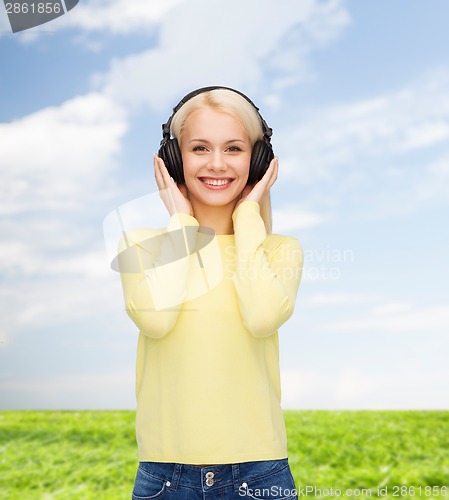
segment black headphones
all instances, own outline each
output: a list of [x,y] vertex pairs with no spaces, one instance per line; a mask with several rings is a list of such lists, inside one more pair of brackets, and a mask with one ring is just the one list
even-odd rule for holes
[[160,144],[158,155],[164,162],[171,177],[179,184],[185,184],[181,152],[177,138],[171,138],[171,123],[174,116],[179,109],[189,100],[195,96],[202,93],[217,89],[223,89],[232,91],[238,94],[247,100],[255,109],[260,119],[263,131],[263,139],[256,142],[253,147],[251,157],[248,184],[253,185],[262,178],[274,156],[271,143],[272,129],[268,127],[265,121],[260,114],[259,110],[251,100],[244,94],[232,88],[219,86],[211,86],[195,90],[186,95],[175,107],[172,114],[166,123],[162,125],[162,129],[163,137]]

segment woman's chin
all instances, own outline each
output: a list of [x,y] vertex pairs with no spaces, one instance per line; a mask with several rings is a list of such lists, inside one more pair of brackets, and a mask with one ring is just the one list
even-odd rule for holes
[[217,208],[236,204],[239,199],[244,186],[240,189],[236,186],[232,186],[232,189],[228,190],[208,190],[203,189],[199,192],[190,191],[189,196],[190,200],[193,205],[200,204],[206,206]]

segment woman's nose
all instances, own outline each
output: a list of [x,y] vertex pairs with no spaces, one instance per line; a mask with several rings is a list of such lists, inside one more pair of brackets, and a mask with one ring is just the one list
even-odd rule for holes
[[221,151],[217,151],[213,152],[209,159],[208,168],[212,170],[222,171],[226,169],[226,164],[224,156]]

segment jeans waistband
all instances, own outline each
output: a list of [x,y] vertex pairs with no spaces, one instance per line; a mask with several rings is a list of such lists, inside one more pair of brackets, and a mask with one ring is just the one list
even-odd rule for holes
[[205,492],[224,487],[234,485],[234,492],[238,492],[244,481],[268,476],[279,471],[288,466],[288,458],[284,459],[261,461],[232,464],[219,464],[217,465],[199,466],[175,463],[149,462],[140,462],[140,467],[148,474],[162,480],[166,481],[167,487],[173,490],[177,490],[180,485],[194,488],[201,489]]

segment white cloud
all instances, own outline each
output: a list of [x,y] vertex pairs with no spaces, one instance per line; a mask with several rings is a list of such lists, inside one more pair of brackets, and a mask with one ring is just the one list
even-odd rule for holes
[[91,193],[99,187],[106,177],[115,167],[115,156],[120,152],[121,140],[127,128],[126,115],[119,106],[108,98],[98,93],[92,93],[87,95],[74,98],[57,107],[49,107],[7,124],[0,124],[0,170],[2,177],[0,213],[10,215],[45,208],[57,209],[79,207],[86,199],[86,194]]
[[295,205],[288,205],[277,209],[273,209],[273,218],[275,231],[280,233],[292,231],[298,229],[303,229],[316,226],[327,220],[328,216],[317,213],[310,212],[302,210],[301,208]]
[[[308,56],[312,49],[326,45],[338,36],[349,23],[350,19],[348,12],[343,8],[341,0],[331,0],[327,2],[303,2],[300,7],[308,9],[306,19],[300,21],[300,30],[297,24],[286,30],[274,48],[269,52],[264,61],[268,69],[272,71],[277,75],[271,84],[275,92],[279,95],[284,89],[310,77],[314,73],[309,67]],[[290,5],[291,13],[299,5]],[[273,11],[272,15],[277,15]]]
[[[57,378],[53,377],[43,377],[36,380],[8,380],[0,383],[0,390],[2,394],[2,407],[12,409],[114,409],[135,408],[134,371],[131,367],[128,371],[122,370],[106,373],[59,374]],[[2,378],[7,378],[4,373]]]
[[[339,210],[344,204],[354,218],[376,219],[394,214],[405,214],[415,211],[422,203],[447,202],[447,192],[449,148],[449,70],[431,73],[401,90],[365,100],[315,110],[302,124],[276,132],[276,149],[281,157],[284,175],[302,187],[305,207],[319,204],[327,212],[332,211],[338,218]],[[351,209],[355,204],[360,208],[355,212]]]
[[[0,263],[3,279],[2,321],[7,342],[18,331],[30,331],[35,327],[58,324],[95,316],[97,310],[110,311],[110,304],[117,304],[111,296],[112,290],[107,284],[110,271],[102,244],[101,224],[102,214],[98,217],[98,226],[91,223],[101,202],[115,191],[111,175],[117,167],[117,159],[128,124],[124,110],[110,99],[98,93],[91,93],[86,95],[72,98],[60,106],[49,107],[9,123],[0,125],[0,169],[2,177],[0,211],[4,216],[1,222]],[[121,296],[119,287],[115,292],[119,301]]]
[[382,316],[401,313],[413,310],[412,309],[412,305],[409,303],[401,301],[395,301],[388,303],[379,305],[373,309],[373,314],[377,316]]
[[[276,2],[269,0],[249,0],[244,3],[231,0],[227,2],[219,0],[211,4],[205,0],[100,0],[88,0],[78,4],[73,10],[51,22],[51,31],[74,29],[79,30],[78,40],[93,50],[101,50],[102,42],[88,37],[90,34],[107,33],[114,35],[126,35],[139,33],[154,34],[162,23],[163,45],[180,45],[208,51],[212,41],[212,48],[222,51],[232,38],[229,37],[231,28],[233,37],[240,32],[248,32],[249,38],[257,33],[258,39],[251,42],[252,48],[268,54],[272,37],[282,38],[280,45],[270,54],[274,67],[286,69],[294,67],[298,69],[304,62],[304,57],[310,49],[310,40],[315,45],[323,45],[334,39],[349,22],[349,15],[343,7],[341,0],[304,0],[299,4],[291,0],[283,0]],[[49,26],[45,24],[19,34],[16,38],[25,44],[36,41],[42,33],[49,30]],[[284,29],[294,24],[307,20],[300,31]],[[6,15],[2,19],[6,31],[10,30]],[[282,87],[281,78],[276,85]],[[197,45],[205,40],[209,43]],[[190,18],[189,25],[184,21]],[[263,33],[263,41],[259,33]],[[233,46],[238,47],[238,41]]]
[[364,314],[363,317],[356,317],[348,319],[331,321],[333,323],[324,323],[320,326],[320,330],[338,333],[341,332],[361,332],[372,331],[380,333],[387,332],[433,332],[449,332],[449,304],[437,305],[420,309],[408,307],[406,304],[401,303],[399,308],[396,302],[394,303],[376,307],[371,314]]
[[449,407],[449,393],[447,389],[449,374],[443,367],[428,367],[411,362],[399,362],[393,367],[385,367],[379,364],[379,371],[375,372],[358,368],[342,367],[334,372],[317,369],[305,369],[293,368],[283,370],[281,374],[282,388],[282,404],[284,408],[299,409],[326,409],[333,410],[356,409],[376,410],[385,409],[443,409]]
[[[77,39],[91,49],[96,46],[101,49],[103,43],[98,40],[93,41],[89,35],[98,33],[102,34],[106,33],[123,36],[129,34],[142,33],[153,34],[159,25],[170,12],[186,0],[86,0],[79,3],[66,14],[48,23],[14,34],[15,38],[22,43],[27,44],[33,43],[38,40],[43,33],[71,29],[79,30],[81,34]],[[5,16],[0,16],[0,37],[2,32],[12,33],[5,11]]]
[[428,164],[425,170],[425,175],[420,182],[416,183],[411,194],[413,198],[420,202],[437,201],[447,201],[448,197],[449,175],[449,154],[446,154],[439,159]]
[[316,248],[304,247],[304,265],[302,277],[302,281],[337,281],[341,278],[344,267],[354,261],[354,251],[350,248],[335,248],[328,244],[325,246],[321,246]]
[[[161,26],[159,46],[154,49],[113,62],[107,75],[97,75],[94,81],[99,88],[103,88],[115,99],[138,105],[145,103],[156,109],[166,109],[176,96],[186,90],[212,84],[226,85],[243,89],[252,94],[262,81],[264,71],[269,71],[272,61],[279,61],[282,53],[288,54],[280,79],[288,79],[291,85],[301,77],[302,62],[310,49],[336,36],[348,22],[348,15],[339,0],[324,2],[309,0],[300,3],[290,0],[279,2],[264,0],[241,2],[234,0],[219,0],[215,2],[206,2],[202,0],[194,0],[181,4],[172,11]],[[300,54],[292,54],[297,46],[301,47]],[[301,37],[299,45],[294,34]]]
[[[14,342],[15,334],[23,334],[32,335],[34,330],[46,327],[52,328],[63,325],[69,325],[74,321],[78,322],[90,319],[95,325],[108,315],[122,318],[124,323],[132,330],[132,325],[126,316],[118,274],[111,271],[108,267],[105,259],[99,257],[98,261],[92,260],[91,266],[83,267],[83,262],[76,262],[78,257],[74,257],[79,273],[73,273],[71,269],[64,269],[58,274],[47,273],[52,264],[50,259],[42,262],[42,271],[36,276],[17,275],[11,280],[4,280],[0,295],[2,299],[0,307],[2,319],[3,336],[10,342]],[[56,260],[60,267],[64,260],[64,256],[58,256]],[[24,259],[24,255],[20,254],[19,260]],[[92,266],[94,273],[89,274]]]
[[423,122],[412,126],[407,130],[405,132],[405,137],[398,143],[398,148],[406,151],[430,147],[449,138],[449,123],[447,123],[443,120],[438,118],[432,122]]
[[62,18],[58,28],[75,27],[87,31],[109,32],[115,34],[131,34],[137,31],[142,31],[147,30],[166,17],[169,12],[174,8],[178,6],[186,0],[93,0],[86,2],[81,2],[67,15]]
[[395,154],[426,148],[439,144],[449,137],[449,73],[444,80],[439,73],[438,79],[432,75],[423,83],[417,83],[413,88],[359,102],[336,106],[319,110],[304,123],[296,128],[278,134],[281,148],[289,152],[287,161],[296,164],[291,158],[301,158],[301,163],[307,165],[307,169],[293,168],[288,169],[290,176],[299,176],[311,182],[325,179],[334,180],[340,173],[334,168],[344,165],[353,165],[362,155],[382,156],[388,153]]
[[339,292],[335,293],[321,293],[315,294],[301,298],[302,307],[307,306],[313,306],[344,305],[353,306],[351,305],[368,304],[376,300],[377,295],[364,293],[348,293]]
[[[77,249],[76,253],[65,251],[50,241],[38,241],[37,234],[34,246],[31,238],[24,238],[20,241],[11,240],[0,242],[0,267],[4,277],[18,275],[30,277],[44,275],[48,278],[67,275],[89,276],[93,279],[99,276],[104,277],[103,270],[107,268],[107,263],[104,249],[94,248],[95,243],[92,242],[92,247],[82,250]],[[30,229],[30,236],[34,233]]]
[[7,33],[12,33],[5,7],[3,2],[1,2],[0,7],[0,36]]

